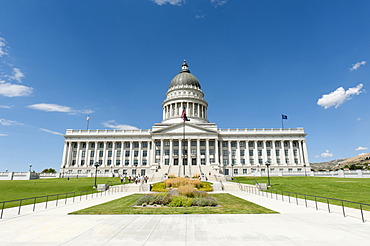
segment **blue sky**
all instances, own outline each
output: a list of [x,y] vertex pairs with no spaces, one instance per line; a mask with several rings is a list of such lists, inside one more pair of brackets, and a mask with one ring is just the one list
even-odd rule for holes
[[0,15],[0,170],[25,171],[31,163],[36,171],[51,167],[59,169],[63,147],[63,134],[66,129],[86,129],[86,116],[91,116],[90,129],[96,129],[136,127],[149,130],[153,124],[161,121],[162,113],[161,105],[171,80],[179,71],[183,59],[187,59],[191,71],[199,80],[209,105],[208,112],[209,120],[222,128],[281,128],[281,113],[289,116],[284,123],[287,128],[304,127],[308,134],[307,138],[310,163],[352,156],[368,152],[370,133],[370,98],[368,93],[370,69],[370,1],[312,0],[116,0],[63,0],[1,0]]

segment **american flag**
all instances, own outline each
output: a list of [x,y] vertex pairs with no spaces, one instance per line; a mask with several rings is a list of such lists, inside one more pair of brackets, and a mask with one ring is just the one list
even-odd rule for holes
[[187,117],[186,113],[186,109],[184,106],[183,111],[181,117],[184,121],[190,121]]

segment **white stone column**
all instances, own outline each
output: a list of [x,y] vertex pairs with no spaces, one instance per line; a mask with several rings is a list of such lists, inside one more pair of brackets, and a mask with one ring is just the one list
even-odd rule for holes
[[299,139],[298,144],[299,160],[299,164],[302,165],[304,164],[303,155],[303,150],[302,141],[300,140]]
[[68,151],[67,144],[68,146],[67,141],[65,141],[64,144],[63,155],[61,168],[63,168],[63,166],[68,166],[66,165],[67,163],[67,156],[68,152],[67,149]]
[[164,139],[161,139],[160,142],[161,143],[160,150],[160,163],[158,164],[163,165],[164,159]]
[[86,142],[85,156],[86,162],[85,160],[86,164],[85,162],[86,167],[89,167],[90,163],[90,158],[91,160],[90,153],[90,142]]
[[307,150],[306,142],[307,141],[303,140],[303,151],[304,159],[303,157],[304,161],[304,164],[309,164],[309,162]]
[[125,157],[124,148],[124,142],[123,141],[119,143],[121,143],[121,147],[120,151],[121,149],[120,162],[120,166],[124,166],[124,155]]
[[275,141],[273,139],[271,142],[272,145],[271,150],[271,164],[273,165],[277,164],[276,151],[275,145]]
[[249,150],[249,141],[246,141],[245,150],[245,155],[246,163],[247,165],[251,165],[250,161]]
[[155,140],[153,139],[150,143],[148,147],[148,156],[149,154],[148,158],[150,161],[150,165],[153,165],[155,162]]
[[112,141],[112,162],[111,166],[114,168],[116,165],[116,158],[117,160],[116,155],[117,155],[116,150],[116,142]]
[[293,149],[293,141],[291,140],[289,140],[289,153],[288,151],[289,155],[289,164],[294,164],[294,160]]
[[191,163],[191,139],[188,139],[187,142],[187,164],[189,167],[190,169],[191,167],[190,168]]
[[197,147],[196,145],[197,149],[197,154],[196,152],[197,160],[197,164],[200,165],[201,165],[201,161],[200,148],[200,140],[201,139],[197,138]]
[[78,142],[77,142],[76,161],[76,166],[78,167],[82,166],[80,165],[81,163],[80,164],[81,157],[81,153],[80,149],[81,145],[80,144],[82,143]]
[[210,160],[209,162],[210,157],[209,152],[209,139],[206,139],[206,151],[205,153],[206,165],[210,165]]
[[237,140],[236,145],[237,143],[236,152],[236,164],[238,165],[240,164],[241,166],[241,162],[240,147],[240,140]]
[[133,154],[134,156],[133,149],[133,141],[130,141],[130,154],[129,158],[130,166],[133,167],[134,167],[134,164],[133,159],[134,161]]
[[284,145],[284,141],[280,141],[280,147],[281,145],[280,149],[280,153],[281,165],[287,165],[286,162],[285,149]]
[[183,163],[183,150],[182,143],[183,139],[181,137],[179,140],[179,144],[178,148],[179,146],[179,152],[178,150],[179,154],[178,161],[179,167],[181,170]]
[[107,150],[106,151],[107,147],[107,143],[105,140],[104,144],[103,153],[103,162],[102,160],[103,164],[102,166],[104,167],[108,166],[106,165],[107,157],[107,152],[106,154]]
[[215,146],[214,144],[215,150],[215,163],[220,164],[219,157],[219,143],[218,139],[215,139]]
[[228,159],[229,165],[228,163],[229,167],[232,163],[231,148],[231,141],[229,140],[228,139],[227,144],[228,155]]
[[141,166],[142,166],[142,141],[137,142],[139,143],[138,154],[138,165]]
[[267,147],[266,140],[263,140],[262,143],[262,156],[263,164],[261,165],[265,165],[265,164],[267,161]]
[[254,143],[253,146],[253,153],[254,165],[258,165],[259,163],[258,148],[257,142],[256,140],[252,143]]
[[169,159],[170,157],[169,161],[169,165],[173,165],[173,139],[170,139],[170,152]]

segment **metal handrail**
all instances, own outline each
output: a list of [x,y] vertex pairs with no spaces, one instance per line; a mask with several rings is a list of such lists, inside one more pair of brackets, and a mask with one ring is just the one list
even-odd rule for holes
[[[106,195],[107,191],[103,192],[98,192],[97,190],[93,189],[91,190],[85,190],[78,192],[72,192],[56,194],[41,196],[25,198],[5,201],[0,201],[0,208],[1,210],[0,215],[0,219],[4,218],[3,217],[5,206],[6,203],[17,202],[19,202],[19,205],[11,207],[19,207],[18,210],[18,215],[20,215],[22,206],[31,205],[33,204],[33,210],[32,208],[33,213],[35,211],[36,203],[40,203],[45,202],[45,209],[49,208],[48,207],[48,202],[50,203],[52,201],[56,201],[55,205],[57,208],[59,201],[64,199],[64,203],[66,206],[67,202],[68,197],[69,198],[73,198],[73,203],[75,202],[75,198],[79,196],[80,197],[80,201],[82,200],[82,196],[86,196],[86,200],[88,199],[88,195],[92,194],[91,195],[91,198],[93,198],[94,194],[97,194],[96,198],[97,197],[99,196]],[[111,186],[115,189],[113,189],[107,193],[115,193],[120,191],[118,187]],[[33,203],[25,204],[24,203],[25,200],[32,200],[33,198]],[[42,198],[46,198],[45,200],[37,202],[37,199],[41,199]],[[55,197],[57,199],[48,199],[51,197]]]

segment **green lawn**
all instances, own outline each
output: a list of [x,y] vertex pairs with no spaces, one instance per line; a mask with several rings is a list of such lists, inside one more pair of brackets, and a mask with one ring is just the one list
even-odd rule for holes
[[135,194],[102,204],[95,206],[71,213],[72,214],[251,214],[272,213],[276,213],[276,212],[239,198],[225,193],[220,194],[211,194],[209,195],[217,199],[221,207],[132,207],[139,197],[143,196],[143,194]]
[[[370,204],[370,179],[362,178],[347,178],[313,177],[270,177],[272,187],[270,189],[274,190],[294,192],[299,193],[333,198],[358,202]],[[267,177],[235,177],[233,181],[243,183],[254,185],[256,180],[259,183],[267,183]],[[354,205],[350,203],[346,203],[345,206],[357,208],[360,206]],[[340,204],[340,202],[329,201],[332,204]],[[370,206],[365,206],[363,209],[370,210]],[[318,201],[326,202],[326,200],[318,199]],[[299,196],[297,197],[303,198],[303,196]]]
[[[81,191],[89,190],[93,189],[94,182],[94,178],[72,178],[69,180],[61,178],[54,179],[47,179],[25,180],[0,180],[0,202],[5,201],[27,198],[71,192],[76,192],[76,195],[79,195]],[[97,179],[97,184],[104,184],[110,181],[112,185],[120,184],[120,178],[116,177],[102,177]],[[19,205],[19,202],[15,203],[6,203],[5,208]],[[27,200],[21,203],[25,204],[33,203],[33,200]],[[40,198],[36,201],[41,202],[45,201],[45,198]],[[57,197],[50,197],[49,200],[55,200]],[[69,198],[72,194],[68,196]]]

